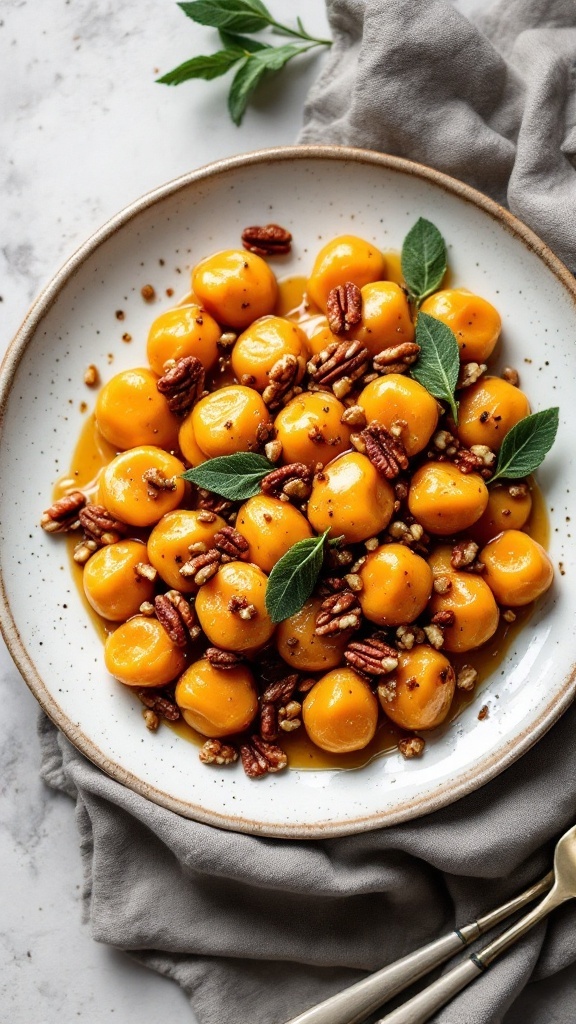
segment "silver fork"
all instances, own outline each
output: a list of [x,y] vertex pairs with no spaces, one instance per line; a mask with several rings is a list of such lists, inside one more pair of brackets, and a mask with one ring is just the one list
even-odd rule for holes
[[518,896],[475,921],[429,944],[375,973],[290,1020],[285,1024],[358,1024],[380,1006],[495,926],[542,894],[548,893],[536,906],[478,953],[473,954],[398,1008],[379,1020],[375,1024],[425,1024],[434,1013],[467,985],[476,979],[501,955],[560,904],[576,896],[576,826],[572,826],[558,841],[555,848],[553,870]]
[[[312,1007],[290,1020],[285,1024],[358,1024],[389,1000],[510,916],[550,889],[555,878],[552,871],[519,895],[473,922],[453,931],[365,978],[339,993]],[[412,1024],[423,1018],[397,1018],[408,1021]],[[443,1001],[451,997],[448,993]]]

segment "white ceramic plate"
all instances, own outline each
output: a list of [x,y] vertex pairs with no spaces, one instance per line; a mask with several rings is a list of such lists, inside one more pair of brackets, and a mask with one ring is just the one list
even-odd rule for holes
[[[576,334],[576,289],[572,276],[531,232],[490,200],[446,176],[399,159],[351,149],[301,147],[269,151],[223,161],[180,178],[145,196],[108,223],[71,258],[34,304],[6,357],[1,380],[2,422],[0,452],[0,561],[4,593],[1,621],[4,636],[22,675],[47,713],[86,756],[124,784],[178,813],[225,828],[273,836],[321,838],[363,831],[415,817],[450,803],[488,781],[528,749],[573,700],[575,670],[571,636],[576,614],[576,588],[568,586],[576,560],[568,519],[576,486],[573,433],[569,426],[576,404],[573,345]],[[57,479],[67,471],[81,425],[80,401],[94,399],[82,382],[86,365],[96,363],[105,379],[121,369],[143,363],[149,321],[171,302],[164,298],[152,308],[141,299],[140,287],[150,281],[162,297],[169,286],[179,295],[187,289],[189,267],[212,251],[235,246],[245,225],[275,221],[290,227],[296,241],[281,273],[307,273],[317,249],[334,235],[352,231],[384,248],[400,248],[404,235],[420,214],[436,222],[447,241],[453,281],[481,294],[496,305],[503,316],[505,361],[522,369],[522,382],[535,410],[560,404],[562,429],[539,477],[552,515],[551,556],[565,570],[475,702],[456,720],[430,738],[423,760],[407,761],[392,753],[357,771],[290,771],[253,782],[240,769],[206,768],[199,763],[196,748],[165,727],[152,737],[143,732],[140,706],[103,668],[102,644],[71,579],[64,546],[40,531],[37,522]],[[482,703],[491,708],[485,721],[477,718]],[[123,330],[134,336],[130,346],[121,341]],[[117,309],[126,311],[123,323],[114,318]]]

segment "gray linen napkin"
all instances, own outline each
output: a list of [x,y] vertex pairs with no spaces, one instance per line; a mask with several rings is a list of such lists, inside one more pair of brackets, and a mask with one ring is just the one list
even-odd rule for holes
[[[124,788],[86,761],[44,717],[40,724],[45,781],[75,798],[86,878],[85,907],[95,939],[122,948],[184,986],[201,1024],[279,1024],[313,1003],[493,905],[534,879],[549,863],[552,839],[576,818],[576,712],[574,707],[531,752],[487,786],[443,811],[408,824],[348,838],[308,843],[236,835],[177,817]],[[573,0],[504,0],[475,26],[442,0],[327,0],[335,43],[307,105],[303,141],[344,143],[401,154],[445,170],[492,194],[530,224],[572,268],[576,269],[576,174],[570,159],[576,151],[576,104],[571,74],[576,52],[576,5]],[[434,1018],[442,1024],[539,1024],[543,1021],[573,1024],[576,1014],[576,910],[567,905]]]

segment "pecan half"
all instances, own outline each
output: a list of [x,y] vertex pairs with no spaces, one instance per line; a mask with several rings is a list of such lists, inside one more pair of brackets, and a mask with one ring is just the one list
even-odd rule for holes
[[287,754],[278,746],[264,740],[259,735],[252,735],[248,741],[240,746],[240,754],[244,771],[249,778],[258,778],[270,773],[275,773],[284,769],[288,763]]
[[273,682],[268,685],[262,695],[262,701],[265,703],[273,703],[279,705],[285,705],[292,697],[298,685],[299,678],[297,674],[293,673]]
[[240,560],[247,560],[249,552],[249,544],[241,534],[232,526],[224,526],[214,535],[213,542],[214,546],[221,554],[221,562]]
[[359,628],[362,620],[362,613],[357,594],[347,588],[340,593],[334,594],[326,598],[321,605],[316,620],[315,633],[320,636],[333,636],[349,630]]
[[197,624],[195,614],[186,598],[179,591],[171,590],[165,594],[156,596],[154,603],[157,618],[165,629],[173,643],[180,647],[185,647],[190,639],[196,639],[200,633],[200,629]]
[[263,478],[260,485],[262,492],[286,501],[292,498],[299,500],[306,500],[310,495],[312,487],[313,469],[303,463],[295,462],[274,469]]
[[244,662],[242,655],[216,647],[208,647],[205,653],[205,657],[213,667],[223,670],[231,670]]
[[166,398],[169,409],[174,413],[180,415],[186,414],[200,396],[204,387],[205,373],[203,365],[196,356],[186,356],[177,360],[175,364],[157,381],[157,389]]
[[108,544],[117,542],[122,536],[126,536],[128,530],[127,525],[112,517],[104,506],[88,504],[79,513],[80,523],[84,532],[85,538],[96,542],[98,546],[104,546]]
[[408,468],[409,462],[404,446],[401,440],[393,435],[383,426],[374,420],[362,431],[360,435],[364,442],[366,454],[378,471],[388,480],[395,479],[400,473]]
[[176,480],[173,478],[168,478],[162,471],[155,467],[146,470],[143,474],[143,479],[147,486],[147,496],[153,500],[157,499],[161,491],[172,491],[176,489]]
[[398,665],[398,653],[396,649],[374,635],[364,640],[350,643],[344,652],[344,658],[352,667],[366,674],[373,676],[379,676],[387,674],[395,670]]
[[300,391],[296,386],[303,375],[305,367],[305,361],[303,357],[298,357],[288,352],[277,360],[267,374],[269,382],[262,394],[263,401],[270,409],[274,409],[286,403]]
[[332,289],[327,297],[326,313],[330,329],[336,335],[345,333],[362,321],[362,295],[360,289],[352,282],[347,282]]
[[373,370],[380,375],[385,375],[393,373],[403,373],[417,360],[420,352],[420,346],[413,342],[406,342],[391,346],[376,355],[373,360]]
[[86,504],[87,499],[81,491],[75,490],[59,499],[43,512],[40,522],[42,529],[49,533],[67,532],[80,526],[79,512]]
[[138,697],[144,706],[154,712],[161,717],[169,721],[177,721],[180,717],[180,711],[175,702],[170,700],[162,694],[155,690],[146,688],[141,688],[136,691]]
[[265,740],[269,742],[275,741],[279,735],[278,708],[273,702],[263,702],[260,708],[259,723],[260,736]]
[[336,396],[341,399],[352,390],[353,383],[365,373],[369,363],[369,351],[358,341],[330,343],[327,348],[312,357],[307,365],[309,375],[314,386],[331,388]]
[[246,250],[261,256],[287,255],[291,249],[292,235],[288,230],[277,224],[272,223],[264,226],[250,226],[244,229],[241,236],[243,246]]
[[203,745],[199,753],[199,758],[202,763],[207,764],[227,765],[235,762],[238,758],[238,752],[232,745],[222,743],[219,739],[209,739]]
[[207,551],[195,554],[179,568],[179,572],[185,579],[192,578],[196,585],[201,586],[208,582],[216,573],[220,567],[222,560],[221,552],[214,548],[212,548]]

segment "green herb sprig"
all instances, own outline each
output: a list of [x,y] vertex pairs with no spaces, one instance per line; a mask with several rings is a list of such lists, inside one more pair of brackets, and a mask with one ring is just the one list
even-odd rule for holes
[[415,341],[421,347],[418,360],[411,369],[411,376],[426,388],[435,398],[447,402],[455,423],[457,423],[458,412],[457,403],[454,396],[460,368],[459,349],[455,335],[449,327],[442,322],[427,314],[420,312],[417,319],[415,333]]
[[495,471],[488,482],[489,486],[499,479],[517,479],[525,477],[536,470],[554,444],[559,424],[559,407],[552,407],[524,418],[508,431],[501,446]]
[[[198,78],[209,80],[222,76],[237,65],[228,96],[228,109],[234,124],[240,125],[252,94],[266,73],[278,72],[291,59],[314,48],[331,46],[331,41],[311,36],[304,28],[301,19],[297,18],[297,28],[291,28],[276,21],[261,0],[193,0],[177,4],[186,16],[198,24],[219,29],[222,48],[211,54],[193,57],[156,80],[161,84],[178,85],[187,80]],[[269,27],[277,34],[293,38],[299,42],[275,46],[253,39],[243,33],[257,33]]]
[[439,288],[447,268],[446,249],[444,239],[436,226],[421,216],[404,239],[401,255],[402,273],[412,301],[417,309],[425,298]]
[[182,474],[182,478],[229,500],[239,501],[247,499],[259,493],[261,480],[275,468],[275,465],[263,456],[255,453],[239,452],[231,455],[216,457],[194,468],[187,470]]
[[325,530],[321,535],[296,542],[276,564],[271,571],[268,581],[266,593],[266,607],[272,622],[278,623],[299,611],[311,595],[318,579],[323,562],[324,552],[329,530]]

